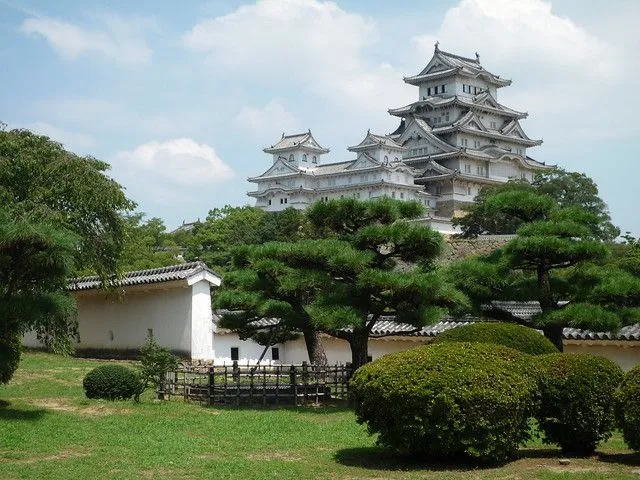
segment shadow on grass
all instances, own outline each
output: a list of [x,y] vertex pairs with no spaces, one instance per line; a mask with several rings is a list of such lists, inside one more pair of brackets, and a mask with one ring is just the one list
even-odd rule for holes
[[603,462],[610,463],[614,463],[633,467],[640,466],[640,452],[635,452],[633,453],[598,453],[598,459]]
[[203,408],[209,408],[218,410],[243,411],[271,411],[275,410],[299,413],[322,414],[343,413],[353,411],[346,401],[344,402],[332,402],[327,404],[299,406],[287,405],[242,405],[238,406],[234,405],[216,404],[211,405],[203,404]]
[[334,456],[334,460],[343,465],[376,470],[399,471],[421,470],[440,471],[448,471],[455,470],[459,471],[476,470],[496,467],[496,465],[480,465],[472,463],[467,459],[463,458],[458,459],[418,458],[400,455],[394,451],[380,447],[359,447],[338,450]]
[[48,413],[45,409],[32,410],[27,410],[12,408],[10,407],[10,403],[6,401],[0,400],[0,421],[35,421],[39,420]]

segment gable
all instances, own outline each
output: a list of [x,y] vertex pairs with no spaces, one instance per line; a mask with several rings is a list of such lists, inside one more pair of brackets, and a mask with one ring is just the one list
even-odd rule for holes
[[275,176],[286,175],[294,173],[299,173],[299,170],[295,168],[288,164],[286,160],[280,157],[278,159],[267,171],[260,175],[260,177],[268,177]]
[[371,157],[361,152],[353,163],[346,168],[348,170],[354,170],[370,168],[377,167],[381,164]]

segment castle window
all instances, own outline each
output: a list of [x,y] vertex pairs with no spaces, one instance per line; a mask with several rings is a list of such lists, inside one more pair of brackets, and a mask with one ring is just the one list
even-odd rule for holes
[[392,193],[392,198],[396,199],[394,198],[396,198],[396,193],[394,190]]
[[441,85],[441,93],[445,93],[445,85]]
[[385,155],[384,157],[384,161],[387,162],[388,162],[388,156]]
[[303,161],[306,162],[307,162],[307,155],[305,154],[303,154]]
[[289,156],[289,161],[294,161],[294,156],[295,155],[291,154]]
[[232,361],[238,361],[239,359],[239,347],[231,347],[230,350],[230,357]]
[[463,93],[466,93],[466,84],[463,84]]
[[404,193],[402,192],[400,192],[400,199],[404,199]]
[[317,163],[317,157],[314,155],[312,158],[312,163],[315,163],[313,164]]
[[466,164],[464,165],[465,171],[465,173],[471,173],[471,166],[470,164]]
[[280,198],[280,204],[283,204],[284,203],[283,198]]
[[431,87],[429,87],[428,86],[427,91],[428,96],[431,96]]
[[271,352],[272,360],[277,361],[281,360],[280,359],[280,355],[279,348],[277,347],[272,347]]
[[437,95],[438,93],[438,86],[435,86],[434,89],[434,94]]
[[272,201],[270,198],[268,201],[268,205],[272,205]]
[[288,202],[288,198],[285,198],[284,201],[285,204],[289,203]]

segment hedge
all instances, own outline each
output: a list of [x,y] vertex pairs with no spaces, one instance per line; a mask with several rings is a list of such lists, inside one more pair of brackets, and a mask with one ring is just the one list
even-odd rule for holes
[[22,347],[22,336],[9,333],[6,334],[0,337],[0,384],[7,384],[18,367],[20,359]]
[[623,373],[619,366],[606,358],[587,354],[557,354],[535,357],[540,368],[539,385],[541,400],[541,409],[537,417],[544,436],[544,443],[558,443],[565,454],[584,456],[593,454],[598,444],[609,439],[615,426],[614,406],[615,392],[623,377]]
[[617,393],[616,414],[619,427],[622,429],[624,439],[628,446],[633,450],[640,451],[640,365],[627,372],[621,385]]
[[115,364],[106,364],[95,368],[86,375],[83,381],[83,387],[88,398],[97,399],[116,400],[134,398],[137,400],[143,388],[141,380],[138,374],[134,371],[124,366]]
[[536,404],[536,383],[528,373],[531,366],[531,357],[515,350],[492,344],[453,342],[443,342],[385,356],[358,369],[350,382],[350,391],[355,404],[358,423],[367,423],[369,433],[378,435],[379,443],[404,453],[437,457],[457,457],[464,456],[486,463],[502,462],[515,455],[519,445],[529,438],[528,420],[533,414]]
[[449,342],[453,341],[460,342],[469,342],[492,343],[512,348],[528,354],[535,355],[554,353],[558,353],[557,348],[542,334],[531,328],[515,324],[496,322],[479,322],[451,329],[441,333],[435,338],[434,343]]

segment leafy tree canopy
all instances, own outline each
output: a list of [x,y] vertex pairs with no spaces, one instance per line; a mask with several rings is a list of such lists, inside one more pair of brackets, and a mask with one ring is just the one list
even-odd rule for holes
[[[444,279],[433,263],[441,248],[441,236],[427,227],[407,221],[420,215],[423,209],[419,204],[383,198],[364,202],[353,199],[334,200],[314,204],[307,212],[312,234],[326,238],[271,243],[245,250],[236,257],[236,268],[226,279],[216,301],[219,307],[243,311],[244,318],[234,325],[236,329],[244,322],[263,317],[276,317],[292,329],[312,328],[345,340],[351,345],[354,368],[366,363],[368,338],[376,322],[386,315],[393,315],[397,321],[411,324],[417,329],[438,320],[444,312],[466,306],[466,298]],[[233,321],[237,322],[239,316],[233,315]]]
[[7,130],[0,123],[0,202],[6,206],[13,218],[20,218],[25,221],[45,224],[74,233],[79,239],[75,267],[78,272],[97,272],[101,277],[116,273],[118,260],[124,246],[125,236],[125,221],[121,214],[134,209],[134,203],[126,197],[121,186],[105,174],[109,168],[109,164],[88,156],[80,156],[65,150],[62,145],[51,140],[47,137],[35,134],[27,130]]
[[[568,171],[558,168],[537,174],[532,183],[521,180],[512,180],[507,183],[482,189],[475,199],[475,203],[464,208],[468,214],[455,221],[462,228],[464,237],[472,238],[482,234],[514,234],[522,224],[539,218],[539,208],[546,209],[552,202],[560,208],[576,207],[593,215],[596,221],[592,225],[594,235],[601,240],[612,240],[620,234],[619,229],[612,224],[606,203],[599,197],[598,188],[594,181],[582,173]],[[512,210],[508,208],[496,208],[496,194],[509,192],[539,194],[540,196],[530,197],[527,205],[530,210],[519,208]],[[538,205],[531,201],[536,197],[545,205]]]

